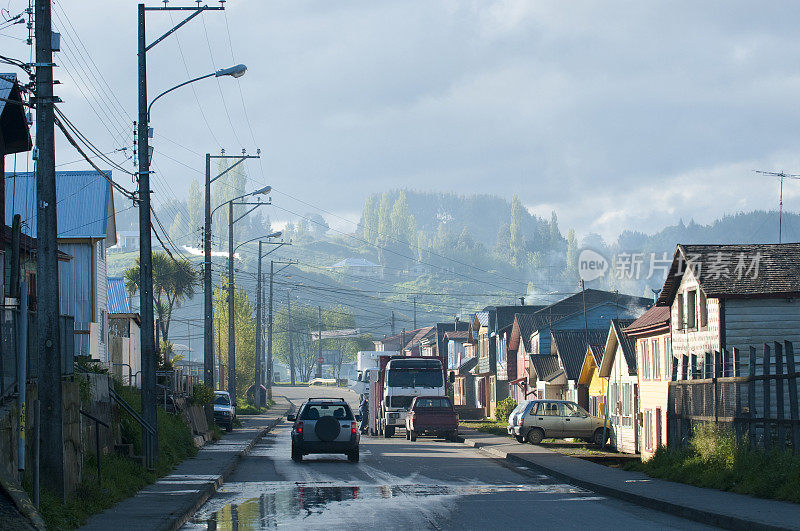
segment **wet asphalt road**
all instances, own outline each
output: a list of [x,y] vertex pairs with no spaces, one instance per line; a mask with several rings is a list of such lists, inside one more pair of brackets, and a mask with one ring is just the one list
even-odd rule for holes
[[[506,466],[464,445],[426,438],[410,444],[402,434],[389,439],[361,437],[361,463],[349,463],[343,455],[308,455],[299,465],[290,460],[290,423],[283,422],[256,446],[222,487],[192,518],[183,529],[258,529],[280,527],[295,529],[327,529],[351,526],[370,529],[496,529],[504,528],[585,529],[701,528],[697,524],[659,512],[648,510],[562,483],[529,470]],[[307,396],[343,396],[343,392],[301,388],[283,389],[279,391],[297,405]],[[346,398],[353,403],[357,398],[350,392]]]

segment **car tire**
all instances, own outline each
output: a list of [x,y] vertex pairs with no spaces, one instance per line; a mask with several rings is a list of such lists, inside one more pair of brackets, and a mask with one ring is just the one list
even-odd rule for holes
[[384,431],[384,438],[391,438],[395,433],[395,427],[393,426],[385,426]]
[[453,430],[449,435],[449,440],[452,442],[459,442],[458,430]]
[[526,440],[531,444],[540,444],[544,437],[544,431],[540,428],[533,428],[527,433]]
[[525,437],[524,437],[520,435],[516,435],[514,436],[518,443],[525,443]]
[[604,428],[598,428],[594,433],[592,438],[592,442],[596,445],[600,447],[605,443],[608,438],[608,432],[609,431],[605,430],[605,438],[604,435]]
[[225,426],[226,432],[231,432],[233,428],[233,427],[232,423],[230,423]]
[[407,427],[405,431],[406,439],[406,440],[410,440],[410,431]]
[[355,463],[359,462],[360,457],[360,453],[358,448],[356,448],[346,454],[349,462],[351,462]]
[[302,461],[303,457],[303,456],[302,452],[293,445],[292,448],[291,454],[291,458],[293,461],[298,463]]
[[409,433],[409,435],[410,441],[415,442],[417,439],[417,434],[415,431],[411,430]]

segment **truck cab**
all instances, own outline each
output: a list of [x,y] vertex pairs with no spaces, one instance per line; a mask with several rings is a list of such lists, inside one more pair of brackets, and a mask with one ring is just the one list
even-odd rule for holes
[[378,423],[377,432],[387,438],[393,436],[397,428],[405,428],[406,415],[415,397],[422,396],[438,397],[445,396],[446,392],[443,368],[441,362],[438,358],[423,357],[395,357],[387,361],[382,371],[380,413],[377,417]]

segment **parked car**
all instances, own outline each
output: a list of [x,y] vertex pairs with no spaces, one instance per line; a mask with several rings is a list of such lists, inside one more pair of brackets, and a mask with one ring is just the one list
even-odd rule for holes
[[515,425],[510,426],[510,431],[520,443],[526,441],[532,444],[539,444],[545,437],[552,438],[581,438],[593,442],[599,446],[607,439],[609,430],[604,430],[604,420],[593,416],[574,402],[557,400],[534,400],[529,403],[523,412],[518,412],[515,421]]
[[515,434],[514,429],[517,425],[517,422],[520,416],[524,414],[534,401],[531,400],[521,400],[515,408],[509,415],[507,429],[508,434],[516,438],[518,442],[523,443],[525,440],[524,436],[518,435]]
[[232,402],[229,393],[226,391],[214,391],[214,421],[219,425],[225,427],[226,431],[230,432],[233,428],[233,424],[236,418],[236,407]]
[[311,398],[302,405],[297,415],[288,415],[287,420],[293,422],[291,433],[291,457],[293,461],[298,462],[302,461],[304,455],[324,453],[344,453],[351,462],[359,462],[359,448],[360,436],[357,425],[360,415],[354,415],[346,401],[341,398]]
[[449,397],[444,396],[417,396],[413,400],[405,420],[406,436],[407,440],[415,441],[419,435],[426,434],[443,437],[449,440],[456,441],[458,434],[458,416]]

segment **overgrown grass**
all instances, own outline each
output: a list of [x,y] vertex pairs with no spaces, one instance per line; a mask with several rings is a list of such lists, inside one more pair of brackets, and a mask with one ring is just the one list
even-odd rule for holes
[[679,449],[659,448],[652,459],[643,463],[633,463],[626,468],[640,470],[651,476],[708,488],[712,488],[756,496],[800,503],[800,456],[795,456],[788,452],[774,451],[770,452],[752,451],[736,442],[735,436],[729,431],[719,429],[711,424],[697,426],[688,448]]
[[[101,459],[102,486],[98,486],[95,455],[88,453],[84,463],[82,481],[76,493],[68,497],[66,503],[44,490],[40,493],[40,510],[48,529],[73,529],[83,524],[90,516],[106,509],[118,502],[131,496],[158,478],[167,474],[181,461],[196,454],[190,429],[179,416],[158,409],[159,457],[152,472],[133,459],[115,455],[104,455]],[[141,455],[141,427],[123,411],[120,422],[123,443],[132,443],[135,455]],[[140,411],[139,390],[118,386],[117,390],[127,402]],[[31,493],[31,484],[26,480],[26,489]]]
[[504,436],[508,436],[507,427],[507,422],[505,421],[485,419],[485,420],[476,421],[468,420],[460,420],[459,422],[461,426],[475,429],[478,431],[495,435]]
[[263,414],[268,410],[275,404],[274,400],[269,400],[265,407],[256,407],[252,404],[246,401],[241,398],[237,399],[237,406],[236,411],[237,415],[252,415]]

